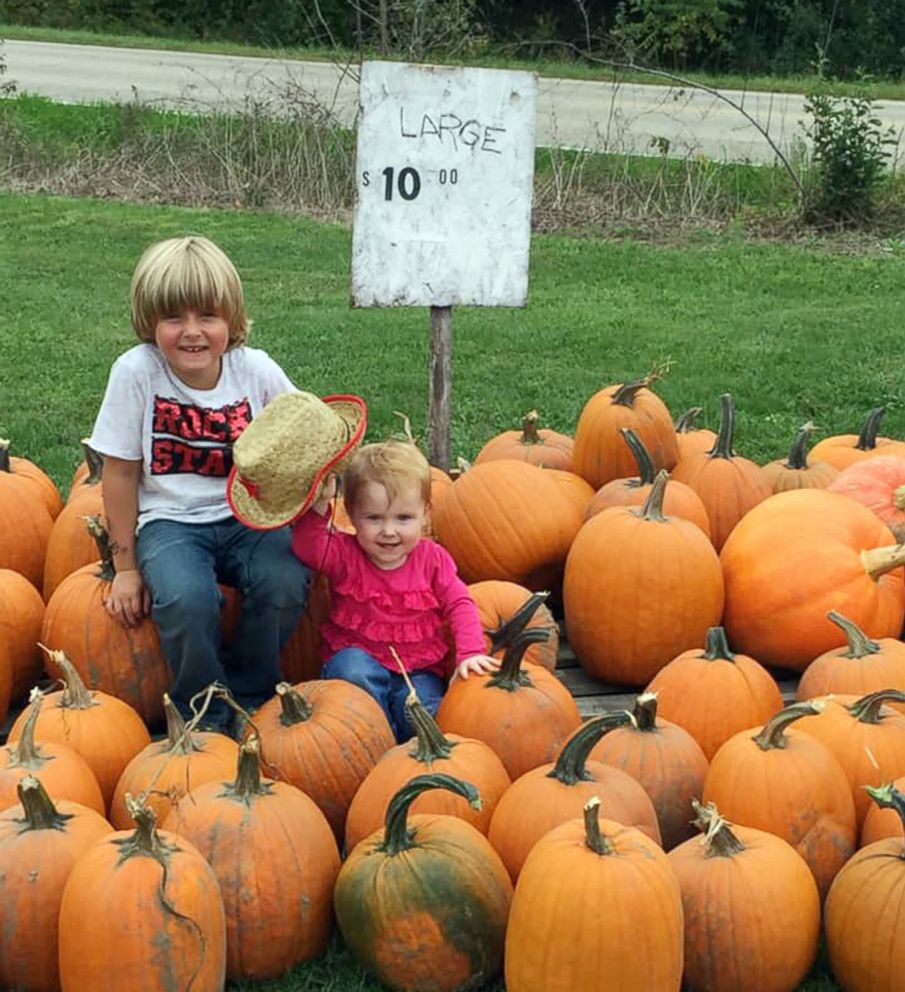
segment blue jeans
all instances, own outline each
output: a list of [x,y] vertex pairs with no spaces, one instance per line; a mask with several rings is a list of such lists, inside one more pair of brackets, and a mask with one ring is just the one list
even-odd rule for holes
[[[360,648],[346,648],[337,652],[327,661],[322,670],[322,678],[345,680],[358,686],[370,694],[381,705],[399,744],[408,740],[415,734],[405,709],[405,703],[409,690],[401,674],[391,672],[371,655]],[[445,682],[439,675],[429,671],[416,671],[409,674],[421,703],[433,717],[436,713],[445,692]]]
[[[137,544],[138,565],[152,596],[152,617],[158,629],[162,651],[173,673],[172,700],[184,715],[189,716],[188,700],[215,680],[227,685],[240,705],[254,708],[271,696],[280,677],[280,651],[295,629],[306,604],[311,573],[291,552],[289,527],[267,532],[250,529],[233,517],[212,523],[192,524],[167,520],[154,520],[140,529]],[[235,640],[227,652],[221,645],[221,610],[223,599],[218,582],[238,588],[243,599]],[[213,700],[205,721],[215,727],[227,727],[232,713],[222,700]]]

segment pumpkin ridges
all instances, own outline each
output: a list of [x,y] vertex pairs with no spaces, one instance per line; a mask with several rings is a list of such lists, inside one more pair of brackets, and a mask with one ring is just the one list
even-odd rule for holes
[[[10,700],[21,699],[39,679],[43,671],[43,657],[38,644],[44,612],[44,602],[39,592],[25,576],[11,569],[0,568],[0,642],[4,643],[10,655],[9,665],[11,678]],[[0,670],[0,712],[2,707],[4,673]]]
[[539,467],[572,471],[574,439],[567,435],[548,428],[538,428],[539,415],[536,409],[525,414],[521,430],[504,431],[487,441],[472,461],[474,465],[490,460],[504,458],[522,459]]

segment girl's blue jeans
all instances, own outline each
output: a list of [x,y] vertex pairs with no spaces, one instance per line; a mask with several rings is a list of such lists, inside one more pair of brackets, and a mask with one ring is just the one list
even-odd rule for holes
[[[340,679],[353,683],[368,692],[381,706],[399,743],[409,740],[414,735],[414,730],[407,717],[405,703],[409,690],[402,675],[390,671],[366,651],[358,648],[346,648],[337,652],[327,661],[322,670],[322,678]],[[445,682],[440,676],[427,670],[408,673],[420,701],[432,716],[436,713],[445,692]]]
[[[230,689],[239,705],[255,708],[272,695],[280,676],[280,652],[296,626],[305,607],[311,575],[308,569],[291,553],[289,528],[267,531],[252,530],[233,517],[212,523],[194,524],[165,520],[152,521],[140,529],[137,544],[138,565],[152,596],[152,617],[158,629],[161,647],[174,676],[171,697],[184,716],[190,716],[189,699],[217,679]],[[217,582],[235,587],[241,594],[241,609],[235,639],[228,650],[221,645],[221,610],[224,599]],[[227,729],[232,713],[222,700],[213,700],[205,718],[212,727]]]

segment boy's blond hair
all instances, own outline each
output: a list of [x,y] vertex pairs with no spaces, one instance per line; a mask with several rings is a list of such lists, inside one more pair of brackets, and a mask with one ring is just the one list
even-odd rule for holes
[[390,440],[385,442],[367,444],[357,449],[350,458],[343,472],[342,481],[344,502],[347,512],[352,513],[359,490],[368,482],[374,482],[384,486],[390,502],[406,490],[417,488],[426,506],[430,506],[431,488],[431,475],[429,463],[421,451],[410,441]]
[[217,313],[226,321],[229,328],[229,348],[235,347],[246,342],[250,324],[245,312],[242,284],[234,265],[223,251],[209,239],[194,234],[160,241],[147,248],[137,263],[132,279],[130,296],[132,324],[139,340],[154,344],[157,322],[166,314],[188,309]]

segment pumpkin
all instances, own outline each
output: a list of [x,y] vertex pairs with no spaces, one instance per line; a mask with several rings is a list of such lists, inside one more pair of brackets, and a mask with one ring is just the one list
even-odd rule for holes
[[892,548],[892,533],[874,514],[853,500],[824,490],[806,489],[777,494],[754,509],[739,523],[720,555],[727,589],[723,624],[735,648],[767,664],[802,671],[819,655],[841,645],[846,637],[828,617],[830,609],[842,613],[872,638],[893,637],[900,633],[905,615],[905,586],[900,568],[905,561],[905,549]]
[[[632,722],[606,733],[590,752],[589,758],[612,766],[625,772],[641,784],[653,803],[664,849],[669,850],[695,834],[692,801],[700,796],[709,761],[697,742],[687,730],[658,716],[657,693],[646,692],[637,696],[632,712]],[[620,818],[608,814],[612,820]]]
[[679,456],[679,461],[691,454],[697,452],[707,452],[712,448],[717,439],[717,433],[709,428],[700,428],[695,426],[697,418],[703,410],[701,407],[696,406],[688,409],[676,418],[674,425],[676,431]]
[[51,519],[55,519],[62,509],[63,504],[62,497],[55,483],[41,468],[29,459],[10,455],[9,450],[10,444],[9,440],[0,440],[0,472],[14,475],[29,487],[32,494],[46,509]]
[[480,797],[473,785],[447,775],[438,773],[416,776],[393,796],[387,808],[384,827],[356,845],[339,872],[333,897],[337,920],[347,947],[362,966],[390,988],[415,992],[450,992],[481,987],[501,969],[507,918],[513,890],[506,869],[482,833],[459,817],[427,814],[408,815],[412,803],[428,789],[447,789],[477,806]]
[[905,444],[886,437],[878,436],[879,424],[885,412],[885,407],[876,407],[869,412],[859,434],[850,434],[834,435],[823,439],[812,447],[811,457],[825,461],[842,471],[852,464],[882,454],[902,455],[905,451]]
[[103,504],[100,486],[90,486],[86,483],[67,503],[54,521],[49,537],[44,561],[42,591],[47,601],[63,579],[77,569],[94,563],[98,557],[97,543],[85,523],[85,518],[103,514]]
[[[55,590],[46,606],[41,633],[42,642],[52,648],[64,652],[89,686],[121,698],[135,709],[148,724],[156,724],[163,717],[162,698],[172,682],[170,669],[161,651],[156,627],[149,616],[137,626],[125,629],[104,607],[115,572],[108,534],[98,518],[89,518],[88,525],[100,551],[100,561],[78,569],[65,578]],[[57,675],[50,664],[50,675]]]
[[16,804],[18,800],[17,788],[20,781],[30,774],[38,779],[51,797],[55,800],[70,800],[92,809],[103,817],[106,808],[96,776],[84,758],[68,745],[57,741],[35,741],[35,728],[43,702],[43,694],[35,688],[26,718],[17,737],[11,735],[7,744],[0,749],[0,811]]
[[891,530],[899,542],[905,541],[905,453],[898,455],[880,455],[854,463],[846,468],[828,487],[830,491],[839,493],[854,499],[874,512]]
[[[860,840],[860,846],[865,847],[878,840],[889,838],[905,838],[905,830],[902,819],[893,807],[879,804],[875,801],[870,804],[862,825]],[[894,779],[891,783],[897,791],[905,791],[905,774]]]
[[103,466],[103,456],[89,445],[89,438],[82,438],[80,443],[83,451],[83,460],[76,468],[71,479],[67,502],[72,501],[83,495],[84,490],[99,489],[102,480]]
[[58,920],[63,888],[75,861],[92,845],[111,832],[111,825],[97,812],[82,805],[63,800],[55,805],[37,778],[26,776],[18,784],[19,804],[0,812],[0,987],[7,989],[27,989],[31,992],[58,992],[60,985],[58,958]]
[[0,543],[0,568],[13,570],[23,574],[37,589],[42,585],[43,564],[53,519],[34,482],[29,480],[22,472],[14,469],[8,454],[8,442],[0,439],[0,533],[4,537]]
[[348,682],[333,679],[312,681],[296,684],[278,683],[274,697],[265,703],[254,716],[254,724],[260,736],[263,767],[269,776],[296,786],[312,798],[324,814],[339,842],[342,838],[348,809],[354,795],[377,761],[397,742],[381,706],[364,690]]
[[228,780],[235,767],[238,749],[236,742],[220,733],[190,729],[168,696],[164,694],[167,737],[150,743],[129,761],[117,783],[110,807],[110,819],[116,829],[126,829],[133,816],[127,796],[143,796],[142,803],[153,812],[155,820],[163,821],[174,804],[184,795],[205,782]]
[[[34,725],[35,738],[40,741],[55,741],[67,745],[81,755],[94,773],[101,790],[105,809],[109,807],[117,783],[128,762],[152,741],[148,729],[135,710],[122,700],[98,690],[88,690],[78,673],[63,653],[49,650],[55,669],[61,672],[65,688],[44,694],[42,707]],[[29,713],[27,709],[18,716],[9,732],[12,739],[20,737]]]
[[[905,844],[900,836],[877,841],[859,850],[839,872],[829,892],[824,909],[824,925],[826,945],[833,973],[840,986],[848,992],[874,992],[900,989],[905,965],[905,935],[902,924],[905,913]],[[868,787],[868,792],[875,803],[894,809],[905,824],[905,795],[893,786],[889,784],[881,788]]]
[[190,989],[194,992],[221,992],[225,984],[226,930],[222,900],[214,871],[192,845],[168,831],[156,831],[154,810],[134,806],[135,830],[113,832],[89,849],[74,866],[62,893],[59,922],[59,957],[62,992],[123,992],[159,992],[163,989]]
[[513,897],[506,940],[505,979],[507,992],[569,992],[598,989],[608,992],[679,992],[683,965],[683,912],[678,882],[667,857],[655,842],[636,828],[598,817],[599,801],[593,796],[585,805],[582,818],[569,819],[540,838],[526,860]]
[[329,580],[324,573],[316,573],[312,578],[305,609],[294,632],[284,645],[280,654],[280,667],[283,679],[291,684],[319,678],[323,664],[322,639],[320,629],[330,612],[330,591]]
[[477,608],[480,621],[485,634],[485,651],[491,656],[501,658],[514,637],[524,629],[540,628],[548,631],[548,638],[528,645],[523,656],[524,661],[539,665],[553,672],[556,666],[559,643],[559,628],[546,603],[548,592],[533,593],[522,585],[501,580],[486,580],[469,586],[468,591]]
[[406,708],[417,735],[410,741],[393,747],[383,755],[361,784],[351,802],[345,826],[345,848],[349,852],[363,839],[381,827],[390,798],[406,783],[419,775],[437,771],[473,783],[482,797],[480,808],[475,810],[462,796],[443,790],[427,790],[412,805],[412,812],[460,816],[486,836],[497,802],[512,782],[497,754],[482,741],[453,734],[445,735],[413,692],[406,703]]
[[452,680],[436,713],[436,722],[443,732],[481,740],[490,746],[501,759],[510,777],[514,780],[527,771],[551,760],[567,737],[582,722],[575,700],[554,674],[539,666],[522,666],[522,659],[528,645],[547,638],[547,632],[540,627],[524,630],[513,638],[504,655],[499,672],[491,675]]
[[341,859],[330,826],[315,803],[295,786],[261,777],[258,740],[250,739],[241,746],[234,782],[211,781],[198,786],[178,801],[161,826],[191,843],[213,868],[223,898],[227,935],[227,977],[233,980],[276,978],[292,967],[325,952],[332,932],[332,894]]
[[594,490],[582,477],[573,472],[555,469],[546,469],[548,474],[558,486],[562,498],[573,506],[582,521],[585,517],[588,507],[594,495]]
[[569,436],[551,429],[538,427],[539,414],[536,409],[525,414],[521,431],[514,430],[502,432],[485,443],[473,460],[473,465],[500,458],[523,460],[539,467],[572,471],[573,465],[573,439]]
[[6,709],[3,703],[5,696],[6,672],[9,672],[10,689],[8,701],[21,699],[40,678],[43,672],[43,655],[38,645],[44,613],[44,602],[36,588],[22,574],[11,569],[0,568],[0,644],[4,645],[9,654],[8,665],[0,665],[0,708],[5,720]]
[[660,375],[656,369],[641,379],[607,387],[595,393],[585,404],[579,416],[575,434],[573,459],[575,472],[585,478],[595,490],[611,480],[631,476],[635,468],[634,460],[618,431],[623,427],[631,428],[647,449],[655,469],[672,469],[678,461],[676,434],[668,409],[661,399],[649,388]]
[[774,677],[752,657],[731,651],[727,642],[724,628],[716,625],[707,631],[705,647],[682,652],[657,673],[648,685],[646,691],[656,694],[659,715],[690,732],[701,748],[710,761],[721,745],[737,732],[763,723],[783,706],[782,696]]
[[[594,495],[585,513],[586,520],[610,506],[640,506],[644,504],[653,486],[656,475],[653,464],[647,451],[640,439],[630,428],[621,428],[620,432],[631,450],[636,461],[638,476],[613,480],[600,487]],[[694,490],[682,483],[670,479],[663,497],[663,511],[666,515],[682,517],[698,525],[708,538],[710,537],[710,524],[704,504]]]
[[771,483],[761,467],[752,461],[737,455],[733,448],[735,429],[735,412],[730,393],[721,395],[721,411],[720,431],[714,446],[708,451],[689,455],[675,466],[672,473],[673,479],[688,485],[699,495],[706,509],[710,527],[710,534],[715,548],[719,551],[735,526],[751,509],[771,495]]
[[[905,644],[897,637],[892,636],[873,641],[854,623],[835,610],[830,610],[827,617],[844,631],[848,646],[831,649],[815,658],[801,676],[796,691],[796,698],[800,700],[835,694],[861,695],[887,687],[905,688]],[[905,706],[892,702],[891,706],[905,714]]]
[[687,520],[663,515],[662,502],[668,473],[661,471],[643,507],[612,507],[591,518],[582,527],[569,550],[563,585],[565,622],[571,644],[582,666],[595,678],[631,686],[645,683],[677,653],[701,643],[708,628],[718,622],[723,609],[723,576],[715,549],[699,527]]
[[869,785],[880,785],[905,771],[905,715],[887,707],[887,702],[905,703],[905,692],[895,689],[884,689],[861,696],[831,696],[823,698],[824,708],[819,714],[806,717],[797,724],[797,728],[821,741],[834,755],[847,775],[855,805],[857,825],[860,830],[871,803],[865,787]]
[[581,524],[582,516],[573,502],[563,498],[561,488],[543,469],[515,459],[499,459],[475,465],[456,479],[432,514],[434,529],[438,540],[454,556],[461,578],[468,584],[487,579],[500,579],[519,583],[532,589],[549,588],[560,573],[570,544]]
[[759,731],[745,730],[731,737],[713,757],[704,782],[703,802],[715,804],[722,814],[733,822],[771,832],[789,842],[804,858],[813,872],[822,900],[836,874],[855,849],[856,833],[855,809],[846,774],[831,751],[811,735],[789,727],[795,720],[820,712],[823,706],[815,701],[791,704],[774,715]]
[[800,428],[792,445],[788,458],[773,460],[762,467],[770,482],[774,493],[800,488],[831,488],[840,471],[829,463],[813,460],[809,462],[807,455],[807,444],[815,425],[809,422]]
[[784,840],[764,830],[727,823],[714,806],[703,807],[695,801],[696,826],[705,836],[687,840],[669,853],[669,860],[680,884],[684,917],[684,977],[689,987],[717,992],[788,992],[798,987],[815,959],[820,932],[821,906],[815,881],[804,859]]
[[661,837],[656,814],[652,801],[638,781],[620,769],[599,761],[588,761],[589,752],[603,735],[630,722],[629,714],[623,711],[603,714],[584,723],[565,744],[556,760],[533,769],[516,779],[500,800],[491,821],[488,838],[502,859],[514,882],[518,879],[527,857],[534,846],[549,830],[580,814],[585,803],[593,796],[599,797],[602,810],[608,819],[638,828],[659,845]]

